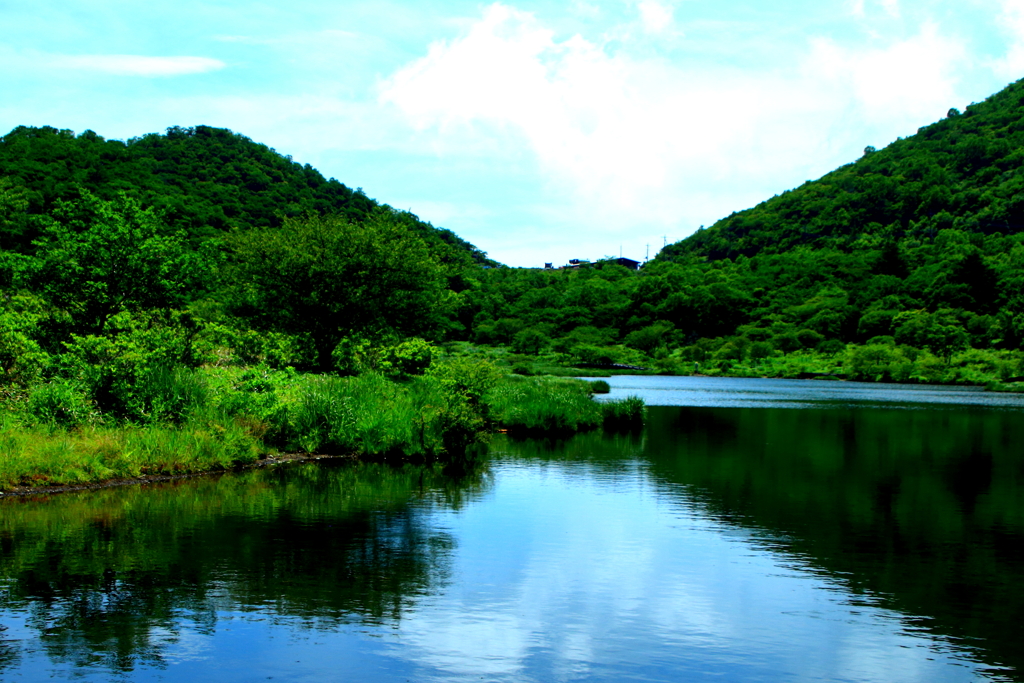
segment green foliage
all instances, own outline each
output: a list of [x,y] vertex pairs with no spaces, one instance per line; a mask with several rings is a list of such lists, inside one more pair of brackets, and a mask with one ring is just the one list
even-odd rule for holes
[[608,382],[604,380],[596,380],[590,382],[590,388],[592,393],[597,394],[603,394],[610,393],[610,386]]
[[649,325],[626,335],[623,341],[624,344],[640,351],[649,352],[665,343],[667,334],[674,326],[669,323],[659,323],[657,324]]
[[258,328],[308,336],[320,369],[332,367],[332,353],[342,338],[359,334],[371,338],[428,333],[438,329],[447,301],[442,267],[425,246],[392,214],[377,211],[366,223],[355,224],[337,216],[314,216],[286,220],[282,227],[233,233],[231,240],[234,264],[231,275],[230,304],[234,312]]
[[173,416],[177,420],[183,419],[185,411],[201,390],[195,386],[188,368],[197,364],[192,342],[197,329],[195,323],[186,314],[172,313],[166,314],[148,313],[142,314],[118,313],[107,321],[101,334],[73,335],[55,367],[58,373],[81,384],[89,397],[100,410],[117,418],[140,422],[160,420]]
[[491,389],[484,399],[490,409],[490,414],[495,423],[512,432],[527,433],[565,433],[597,427],[601,422],[603,414],[600,405],[592,400],[588,383],[580,380],[561,379],[557,380],[525,377],[511,376]]
[[[1024,223],[1024,204],[1019,200],[1021,181],[1018,172],[1024,133],[1019,124],[1024,83],[1017,81],[984,102],[972,106],[962,115],[949,117],[919,129],[917,134],[865,155],[857,161],[749,209],[734,214],[664,250],[657,258],[663,260],[681,260],[691,253],[715,259],[783,253],[808,244],[817,249],[854,246],[866,238],[881,240],[934,237],[941,231],[952,228],[980,234],[1016,234]],[[988,304],[971,294],[977,304]],[[965,277],[951,272],[952,280]]]
[[646,418],[646,406],[643,400],[636,396],[629,396],[623,400],[601,402],[602,416],[602,422],[605,429],[622,431],[627,430],[638,430],[642,428]]
[[516,353],[523,354],[536,355],[542,352],[548,346],[549,341],[546,335],[540,331],[534,328],[527,328],[516,333],[512,340],[511,349]]
[[221,366],[252,366],[265,365],[277,370],[291,366],[312,364],[312,359],[298,336],[285,333],[247,329],[215,322],[205,322],[197,332],[194,344],[196,357],[204,363]]
[[967,348],[969,344],[969,336],[957,319],[956,311],[945,309],[930,314],[922,310],[903,312],[894,317],[892,325],[896,328],[894,337],[898,343],[927,348],[949,360],[954,352]]
[[27,277],[30,284],[45,300],[70,312],[78,332],[95,333],[102,329],[111,316],[123,311],[179,308],[209,277],[199,253],[187,248],[183,234],[169,230],[154,211],[123,195],[108,203],[87,194],[77,203],[62,205],[39,239],[34,242],[36,252],[32,267]]
[[37,334],[42,323],[47,317],[45,306],[37,297],[26,295],[4,295],[0,289],[0,387],[15,385],[24,387],[37,380],[51,360],[34,338]]
[[[155,207],[175,230],[183,230],[194,243],[236,229],[280,227],[284,218],[309,215],[339,215],[352,222],[363,222],[381,206],[359,189],[354,190],[265,146],[228,130],[205,126],[168,128],[165,134],[150,134],[126,141],[108,140],[89,130],[76,136],[72,131],[52,128],[19,126],[0,139],[0,244],[0,248],[26,250],[38,234],[33,219],[49,214],[60,202],[77,201],[83,190],[109,202],[126,189],[145,206]],[[421,238],[442,261],[452,264],[493,264],[485,254],[447,230],[437,228],[406,212],[400,212],[399,219]]]
[[241,426],[231,423],[197,422],[182,426],[112,427],[90,426],[70,431],[45,426],[33,428],[10,424],[0,425],[0,487],[62,485],[88,483],[107,479],[132,478],[146,475],[179,474],[223,469],[256,461],[259,451],[258,443]]
[[493,361],[461,356],[446,358],[432,365],[427,372],[427,376],[439,382],[451,392],[463,397],[473,405],[483,404],[484,396],[501,382],[504,374]]
[[98,420],[98,414],[93,404],[81,386],[72,381],[58,379],[33,386],[27,397],[27,411],[34,420],[44,424],[68,428],[80,426]]
[[347,337],[339,342],[332,353],[334,366],[340,374],[349,376],[369,372],[376,372],[392,378],[403,378],[423,374],[430,366],[437,351],[433,345],[419,338],[413,338],[393,344],[378,344],[366,339]]

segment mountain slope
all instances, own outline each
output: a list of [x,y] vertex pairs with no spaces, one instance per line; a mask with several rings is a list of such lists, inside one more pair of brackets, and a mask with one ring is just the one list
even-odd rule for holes
[[[234,228],[274,227],[286,217],[307,214],[340,214],[355,222],[361,222],[382,205],[366,196],[361,189],[353,190],[333,178],[328,180],[308,164],[304,166],[262,144],[228,130],[205,126],[169,128],[165,134],[150,134],[124,141],[106,139],[89,130],[80,134],[48,127],[18,127],[0,139],[0,248],[26,250],[39,233],[31,217],[51,212],[58,202],[78,199],[83,189],[106,200],[123,191],[159,208],[171,224],[184,229],[197,240]],[[451,257],[459,256],[480,263],[490,263],[485,254],[447,229],[439,229],[407,213],[401,213],[406,224],[432,242],[447,245]]]

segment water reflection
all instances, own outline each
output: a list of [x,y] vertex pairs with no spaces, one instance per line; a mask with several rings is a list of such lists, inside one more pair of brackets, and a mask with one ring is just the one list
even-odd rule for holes
[[885,410],[874,407],[841,408],[790,391],[790,399],[818,408],[654,407],[643,433],[581,435],[561,440],[495,439],[488,466],[453,479],[434,469],[312,466],[188,481],[177,485],[0,503],[0,666],[4,676],[38,681],[55,675],[101,680],[122,672],[130,680],[216,678],[222,682],[286,677],[290,680],[547,681],[808,680],[917,681],[1022,680],[1021,628],[1024,599],[1015,590],[1024,574],[1024,423],[1019,412],[987,408]]
[[620,453],[636,454],[662,494],[742,532],[746,543],[789,558],[791,566],[842,587],[851,603],[891,609],[905,616],[901,629],[926,632],[976,655],[996,678],[1016,676],[1023,671],[1024,595],[1018,588],[1024,572],[1024,424],[1020,413],[982,409],[941,410],[826,409],[653,407],[643,436],[582,435],[557,446],[539,443],[509,443],[508,456],[586,467],[598,475],[617,476],[628,464]]
[[[396,623],[413,603],[443,586],[455,541],[450,534],[427,525],[413,502],[425,500],[455,509],[487,488],[489,477],[483,470],[452,479],[435,468],[392,468],[381,465],[312,466],[179,482],[169,485],[93,492],[37,501],[7,500],[0,507],[0,577],[5,577],[0,608],[24,615],[24,624],[50,660],[73,666],[129,672],[141,665],[163,667],[169,647],[179,651],[184,634],[213,634],[219,614],[230,611],[286,616],[299,628],[330,629],[352,621],[367,624]],[[17,662],[20,653],[14,641],[0,641],[0,667]]]

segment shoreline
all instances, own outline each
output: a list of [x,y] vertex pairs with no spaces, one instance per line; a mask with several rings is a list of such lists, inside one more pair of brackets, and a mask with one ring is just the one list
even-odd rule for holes
[[354,455],[303,454],[297,453],[274,456],[269,456],[252,463],[226,468],[212,469],[175,474],[143,475],[138,477],[110,479],[87,483],[36,487],[22,486],[0,491],[0,501],[7,499],[22,499],[37,495],[44,496],[130,486],[142,486],[150,484],[164,483],[276,466],[303,463],[324,460],[346,460],[355,462],[360,459]]

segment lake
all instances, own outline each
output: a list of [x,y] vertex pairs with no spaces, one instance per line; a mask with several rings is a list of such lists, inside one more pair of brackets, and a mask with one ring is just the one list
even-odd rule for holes
[[613,376],[611,397],[635,394],[654,404],[643,432],[588,433],[557,440],[494,438],[480,466],[459,474],[432,468],[308,463],[169,483],[0,502],[0,680],[255,681],[1024,681],[1024,397],[958,389],[805,381]]

